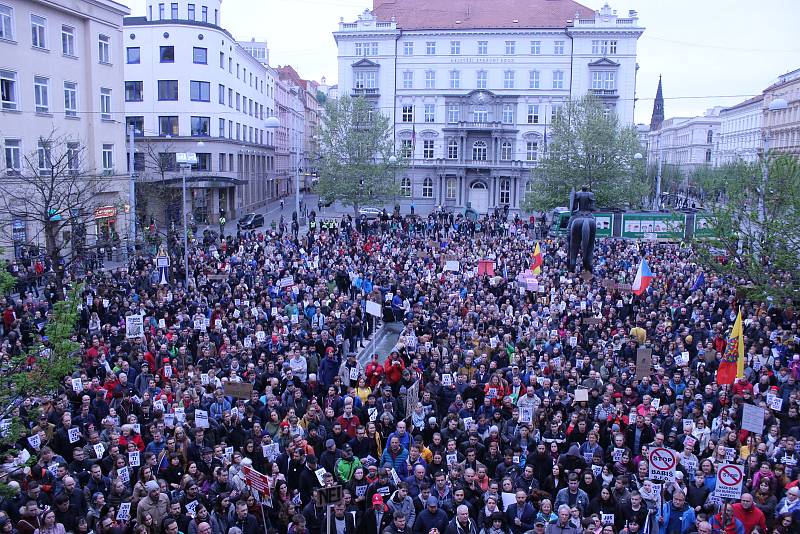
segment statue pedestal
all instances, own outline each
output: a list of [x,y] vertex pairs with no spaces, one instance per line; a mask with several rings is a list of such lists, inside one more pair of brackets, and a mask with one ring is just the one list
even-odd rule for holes
[[587,271],[582,271],[580,275],[580,276],[584,282],[585,282],[589,281],[593,279],[593,275],[591,272]]

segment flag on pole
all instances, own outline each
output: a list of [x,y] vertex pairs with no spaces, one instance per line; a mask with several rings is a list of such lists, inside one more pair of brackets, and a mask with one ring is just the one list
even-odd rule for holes
[[737,317],[732,330],[726,342],[726,348],[721,360],[717,373],[717,384],[733,384],[736,378],[740,378],[744,376],[744,346],[742,322],[741,310],[738,311]]
[[696,291],[704,286],[705,280],[704,274],[702,271],[699,276],[697,278],[690,290],[692,292]]
[[652,281],[653,275],[645,259],[642,258],[634,281],[632,285],[632,291],[636,296],[640,295],[646,291]]
[[537,242],[532,257],[533,259],[531,267],[533,274],[541,274],[541,267],[543,263],[543,259],[540,248],[539,242]]

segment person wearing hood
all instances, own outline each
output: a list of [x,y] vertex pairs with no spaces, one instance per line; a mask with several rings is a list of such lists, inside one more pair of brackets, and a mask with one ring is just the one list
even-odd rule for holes
[[578,445],[573,444],[569,449],[567,453],[560,456],[557,462],[564,466],[564,470],[570,472],[582,470],[587,467],[587,463],[580,454],[580,449]]
[[408,494],[408,484],[405,482],[399,482],[397,489],[390,497],[386,503],[391,513],[392,512],[402,512],[406,517],[406,523],[409,529],[413,526],[416,518],[416,510],[412,499]]
[[419,513],[416,517],[413,530],[414,534],[428,534],[432,529],[436,529],[443,534],[448,526],[448,518],[446,513],[439,506],[439,501],[435,496],[431,495],[428,499],[426,508]]

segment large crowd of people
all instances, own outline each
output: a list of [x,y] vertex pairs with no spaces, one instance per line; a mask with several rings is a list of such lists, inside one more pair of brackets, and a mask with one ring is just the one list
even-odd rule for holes
[[[543,263],[540,274],[529,273],[539,225],[501,212],[475,220],[438,211],[427,217],[391,217],[310,225],[309,233],[253,231],[197,239],[190,249],[190,282],[175,268],[168,284],[160,284],[154,261],[137,257],[125,268],[84,273],[77,338],[81,344],[80,363],[55,395],[26,399],[19,407],[23,435],[3,460],[0,480],[8,490],[0,498],[0,534],[323,534],[543,534],[797,533],[800,522],[800,452],[798,320],[791,303],[744,301],[733,283],[702,270],[689,245],[598,239],[593,276],[567,273],[564,243],[557,237],[541,240]],[[33,292],[26,282],[23,294],[5,299],[2,328],[4,362],[39,341],[52,308],[53,288]],[[745,374],[731,385],[717,384],[716,373],[738,310],[744,318]],[[742,464],[745,477],[740,499],[722,499],[716,496],[717,470],[724,463]],[[402,331],[394,350],[360,359],[378,323],[397,322]],[[650,446],[676,450],[679,464],[671,481],[651,475],[647,459]],[[627,288],[643,256],[655,276],[647,292],[635,297]],[[763,434],[743,429],[743,406],[750,404],[764,409]],[[126,316],[143,316],[143,336],[129,337]],[[323,503],[332,486],[342,486],[341,501]],[[367,301],[380,304],[381,318],[367,313]],[[268,488],[252,484],[253,472],[266,476]],[[652,357],[636,362],[641,347],[652,349]]]

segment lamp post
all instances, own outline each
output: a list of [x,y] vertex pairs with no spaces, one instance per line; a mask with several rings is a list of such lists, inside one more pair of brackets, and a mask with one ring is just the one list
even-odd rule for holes
[[[185,281],[185,287],[188,292],[189,286],[189,274],[188,253],[187,210],[186,205],[187,201],[186,188],[186,180],[188,172],[192,165],[197,163],[197,153],[186,152],[188,153],[176,153],[176,160],[181,169],[182,185],[182,204],[183,244],[184,252],[183,257]],[[202,146],[199,142],[197,146]]]
[[[274,132],[281,126],[279,118],[275,116],[270,116],[264,121],[264,126],[268,131],[273,133],[273,137],[272,146],[274,150]],[[270,197],[272,193],[272,188],[270,188]]]
[[393,174],[393,205],[394,203],[393,209],[397,209],[399,213],[399,207],[397,202],[396,189],[396,168],[397,158],[393,153],[388,159],[389,164],[392,166]]

